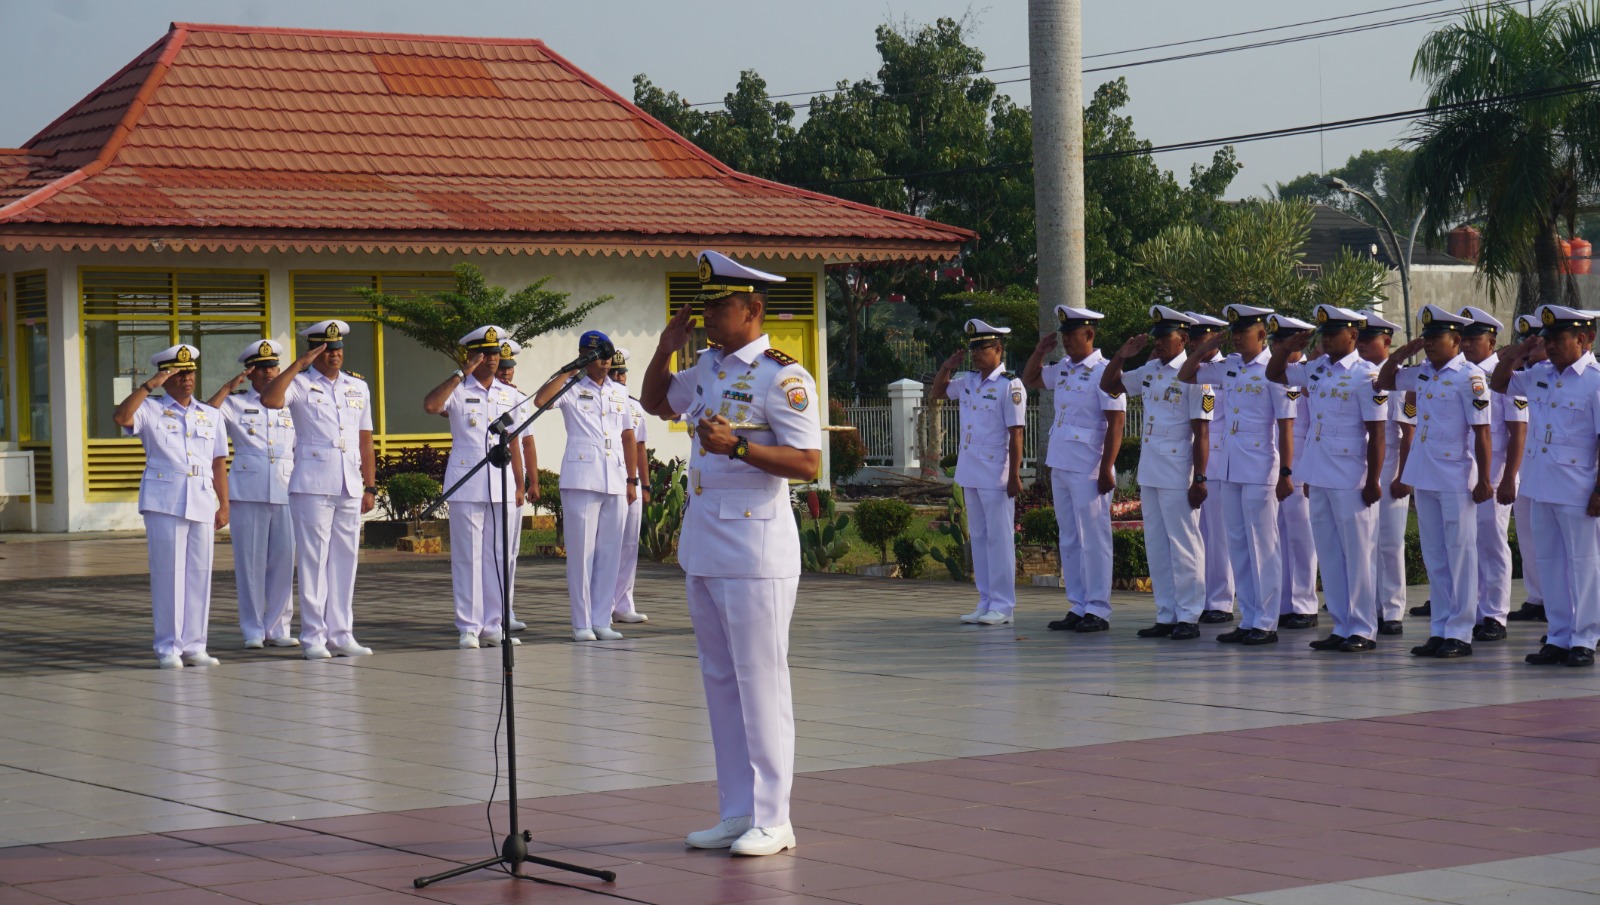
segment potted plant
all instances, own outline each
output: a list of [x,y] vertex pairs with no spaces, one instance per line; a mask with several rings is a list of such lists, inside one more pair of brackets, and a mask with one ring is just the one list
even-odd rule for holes
[[397,539],[395,548],[402,552],[425,553],[442,553],[442,540],[439,536],[423,536],[422,516],[427,505],[441,493],[442,487],[439,482],[425,474],[412,472],[397,474],[391,477],[384,489],[389,509],[407,522],[410,529],[410,535]]

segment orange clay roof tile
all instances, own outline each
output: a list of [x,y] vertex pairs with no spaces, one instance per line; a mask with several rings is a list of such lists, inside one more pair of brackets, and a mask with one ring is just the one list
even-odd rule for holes
[[169,248],[325,248],[679,254],[716,240],[729,248],[775,254],[876,258],[949,256],[974,234],[965,230],[761,180],[731,171],[538,42],[176,24],[165,36],[20,149],[0,155],[0,247],[144,248],[159,238]]

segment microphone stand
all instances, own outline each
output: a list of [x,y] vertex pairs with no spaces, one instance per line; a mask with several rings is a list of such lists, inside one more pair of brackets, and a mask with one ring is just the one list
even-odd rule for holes
[[501,595],[502,620],[501,651],[503,678],[502,696],[506,728],[507,796],[510,825],[498,856],[415,879],[412,885],[420,889],[433,883],[482,869],[504,866],[513,878],[533,879],[518,872],[522,863],[529,862],[595,877],[611,883],[616,873],[529,855],[528,844],[532,839],[531,831],[519,830],[516,760],[516,734],[513,679],[514,657],[507,627],[510,617],[511,559],[507,467],[511,460],[511,441],[527,429],[585,375],[581,369],[567,381],[548,402],[538,408],[524,421],[513,429],[499,431],[496,445],[469,471],[431,503],[424,515],[429,517],[462,486],[488,464],[499,468],[502,494],[499,509],[502,542]]

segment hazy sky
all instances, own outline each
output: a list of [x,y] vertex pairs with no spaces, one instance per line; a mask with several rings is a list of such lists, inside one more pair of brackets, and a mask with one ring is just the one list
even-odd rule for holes
[[[631,78],[638,72],[694,101],[720,100],[747,67],[761,72],[773,94],[824,89],[841,79],[872,78],[877,66],[872,29],[885,20],[922,22],[969,13],[979,21],[974,39],[993,68],[1027,63],[1026,0],[894,0],[790,0],[563,0],[315,0],[0,0],[0,34],[8,38],[0,62],[0,147],[17,147],[163,34],[171,20],[414,33],[539,38],[621,94],[631,96]],[[1129,79],[1135,124],[1141,136],[1159,145],[1342,119],[1419,107],[1423,88],[1408,75],[1415,46],[1434,24],[1418,23],[1288,45],[1085,75],[1086,92],[1121,73]],[[1083,0],[1086,55],[1398,6],[1400,0]],[[1230,193],[1236,197],[1262,194],[1262,185],[1339,164],[1360,149],[1392,145],[1405,135],[1406,124],[1391,124],[1238,146],[1243,168]],[[1097,66],[1452,8],[1441,3],[1329,24],[1189,47],[1088,61]],[[1158,163],[1186,178],[1190,164],[1210,159],[1206,150],[1160,154]],[[1000,86],[1023,104],[1028,103],[1028,82]],[[992,74],[996,81],[1026,76],[1026,69]]]

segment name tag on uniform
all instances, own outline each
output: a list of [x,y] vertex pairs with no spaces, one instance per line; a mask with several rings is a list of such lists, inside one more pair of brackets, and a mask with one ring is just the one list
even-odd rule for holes
[[476,404],[482,401],[478,398],[472,398],[468,397],[465,401],[470,404]]
[[1237,372],[1233,371],[1226,372],[1227,376],[1232,377],[1237,376]]
[[315,393],[325,393],[320,387],[312,386],[310,390]]
[[589,399],[594,399],[595,397],[593,394],[587,391],[580,391],[579,394],[580,398]]
[[1548,388],[1548,383],[1541,381],[1537,381],[1536,385],[1541,388]]

